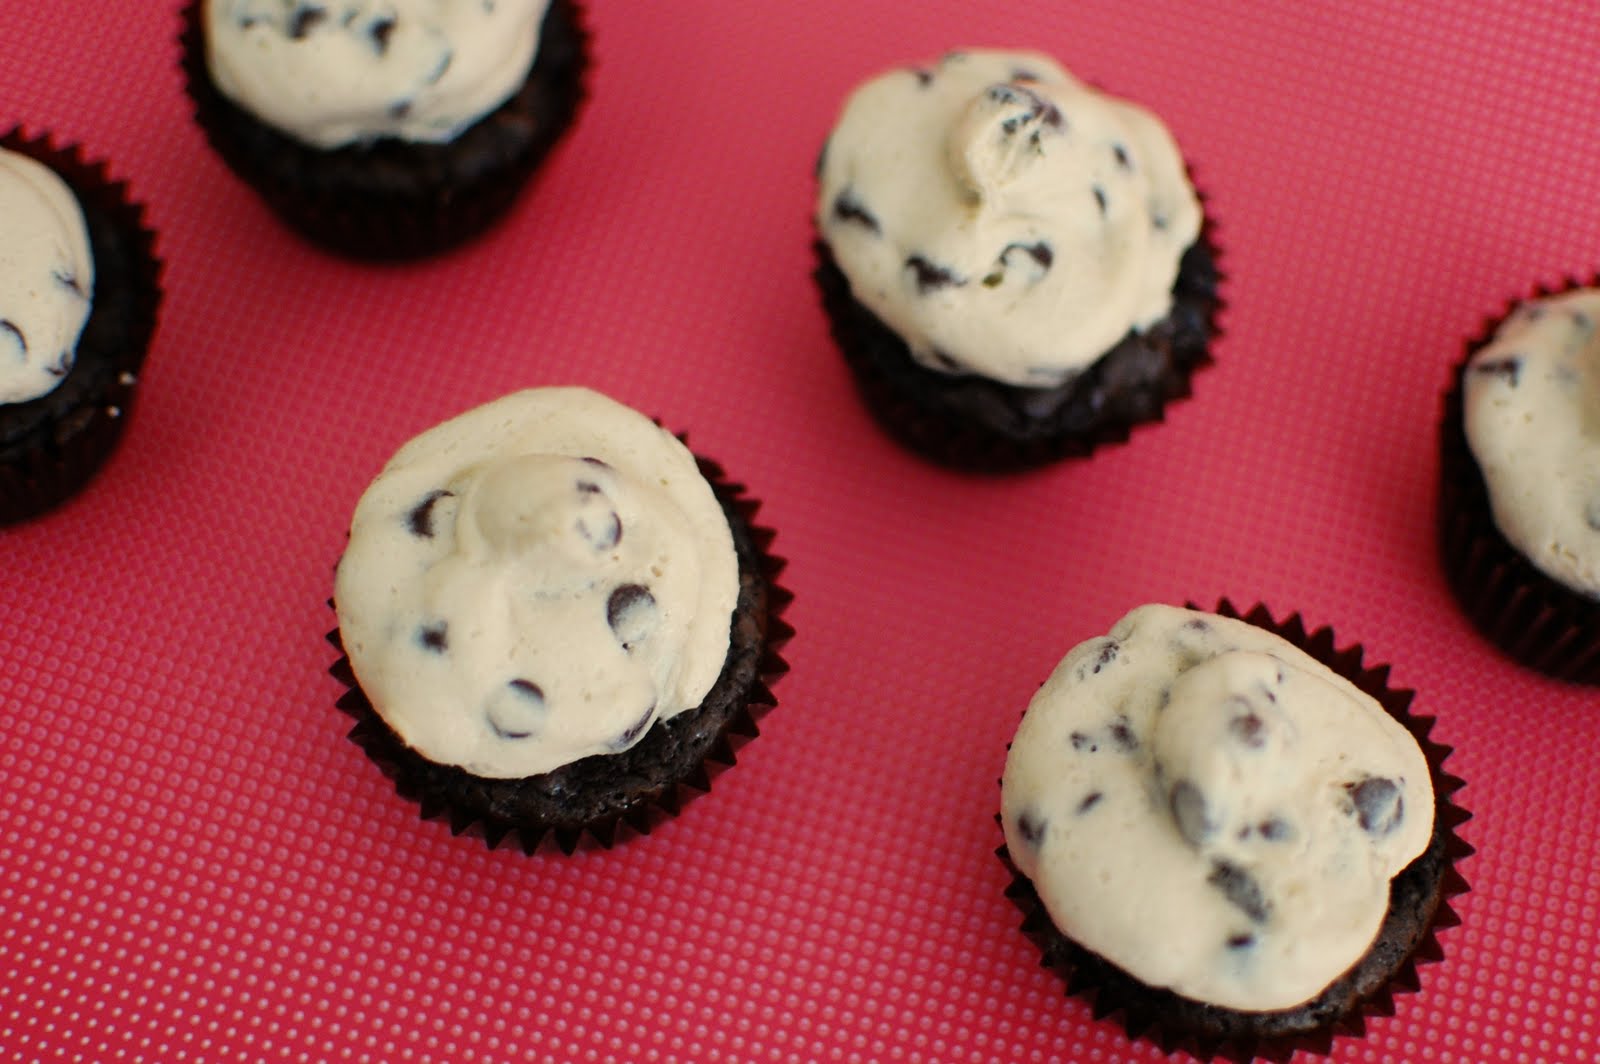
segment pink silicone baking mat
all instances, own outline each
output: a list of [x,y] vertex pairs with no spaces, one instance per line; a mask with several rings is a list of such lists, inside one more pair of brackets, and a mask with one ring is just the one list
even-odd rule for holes
[[[65,508],[0,535],[0,1051],[18,1060],[1159,1060],[1064,989],[1017,926],[994,817],[1006,744],[1030,695],[1063,653],[1143,601],[1268,603],[1390,662],[1465,779],[1468,892],[1418,992],[1333,1051],[1338,1060],[1578,1061],[1597,1057],[1600,973],[1600,693],[1550,682],[1506,662],[1476,636],[1449,599],[1432,546],[1439,400],[1463,341],[1513,296],[1600,267],[1600,7],[1589,3],[1147,1],[591,2],[592,93],[576,127],[512,217],[476,245],[424,264],[387,269],[329,258],[289,235],[211,153],[193,124],[177,66],[177,4],[145,0],[0,3],[0,120],[79,142],[130,182],[158,233],[167,296],[128,438],[99,478]],[[683,815],[611,849],[525,855],[423,820],[351,742],[328,669],[331,577],[355,499],[396,446],[431,424],[518,387],[559,383],[591,385],[660,418],[750,486],[785,558],[796,635],[763,732]],[[983,480],[933,469],[882,438],[856,401],[810,281],[812,166],[845,92],[862,77],[961,45],[1031,46],[1165,116],[1207,195],[1227,273],[1224,333],[1191,398],[1127,444],[1034,474]]]

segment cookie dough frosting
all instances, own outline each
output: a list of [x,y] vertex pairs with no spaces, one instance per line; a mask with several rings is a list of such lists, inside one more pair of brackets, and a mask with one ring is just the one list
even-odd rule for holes
[[1509,315],[1490,342],[1472,355],[1463,380],[1463,410],[1468,443],[1485,481],[1495,524],[1513,547],[1548,576],[1580,594],[1600,599],[1600,334],[1600,290],[1583,288],[1523,304]]
[[644,416],[597,393],[574,387],[517,392],[436,427],[403,446],[363,495],[355,510],[347,549],[338,566],[335,596],[342,640],[360,686],[397,736],[425,757],[484,777],[514,778],[544,773],[589,755],[612,753],[631,747],[654,723],[699,705],[723,668],[738,589],[737,562],[727,519],[686,446]]
[[70,188],[49,168],[21,154],[0,149],[0,403],[12,404],[30,401],[53,392],[73,367],[78,340],[90,313],[94,279],[94,265],[83,214]]
[[386,136],[419,142],[446,142],[509,98],[527,76],[537,49],[548,0],[203,0],[208,68],[219,91],[264,121],[312,146],[329,149]]
[[848,100],[821,160],[817,225],[857,298],[903,338],[919,363],[938,371],[982,376],[1023,387],[1058,386],[1078,374],[1131,331],[1146,329],[1168,314],[1181,257],[1201,232],[1202,212],[1176,144],[1158,120],[1142,108],[1087,88],[1045,55],[1027,52],[952,51],[933,66],[893,71],[859,87]]
[[1059,930],[1141,981],[1195,1000],[1246,1012],[1291,1008],[1316,996],[1369,950],[1387,911],[1391,879],[1424,851],[1431,837],[1434,805],[1428,765],[1412,736],[1371,698],[1281,638],[1240,621],[1156,604],[1132,611],[1106,636],[1072,649],[1033,699],[1012,745],[1003,779],[1003,825],[1011,858],[1033,884]]

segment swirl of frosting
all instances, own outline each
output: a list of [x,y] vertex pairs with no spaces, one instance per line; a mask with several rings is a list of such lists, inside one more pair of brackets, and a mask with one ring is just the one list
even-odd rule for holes
[[862,85],[850,96],[823,154],[816,222],[856,297],[903,338],[917,362],[935,371],[979,375],[1022,387],[1057,386],[1084,370],[1132,330],[1146,329],[1168,314],[1180,259],[1201,231],[1202,213],[1175,142],[1148,111],[1083,86],[1047,56],[1028,52],[971,51],[949,53],[933,68],[892,71]]
[[526,78],[538,47],[540,31],[549,0],[206,0],[204,11],[208,69],[219,91],[264,121],[307,144],[327,150],[387,136],[416,142],[446,142],[505,101]]
[[1509,543],[1546,575],[1579,594],[1600,600],[1600,332],[1600,289],[1580,289],[1523,304],[1507,317],[1490,341],[1470,358],[1463,380],[1463,411],[1467,441],[1484,478],[1495,524]]
[[74,365],[77,343],[90,313],[94,279],[94,265],[87,230],[79,204],[68,185],[48,167],[22,154],[0,148],[0,403],[17,404],[47,395],[59,385]]
[[433,428],[402,447],[363,495],[354,513],[348,547],[339,564],[334,595],[342,638],[358,681],[379,714],[404,742],[428,758],[484,777],[514,778],[544,773],[587,756],[626,750],[654,723],[698,706],[723,669],[738,590],[737,560],[725,514],[687,447],[645,417],[597,393],[574,387],[517,392]]
[[1316,996],[1370,949],[1388,909],[1390,881],[1427,848],[1433,828],[1433,795],[1428,764],[1412,736],[1371,697],[1279,637],[1241,621],[1156,604],[1129,612],[1108,635],[1074,647],[1035,696],[1011,746],[1002,783],[1003,824],[1010,854],[1062,932],[1144,982],[1196,1000],[1245,1012],[1291,1008]]

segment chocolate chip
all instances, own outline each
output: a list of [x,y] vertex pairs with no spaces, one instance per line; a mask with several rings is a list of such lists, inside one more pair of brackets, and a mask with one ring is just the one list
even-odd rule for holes
[[[513,714],[526,717],[527,712],[542,713],[545,707],[542,689],[536,684],[526,679],[518,678],[508,682],[507,687],[516,698],[517,703],[513,708]],[[503,740],[519,740],[529,738],[533,733],[533,728],[507,726],[497,719],[492,708],[484,716],[495,736]]]
[[75,359],[73,352],[63,350],[54,363],[46,367],[46,373],[58,379],[64,379],[70,371],[74,363]]
[[1099,212],[1103,217],[1107,214],[1108,204],[1107,195],[1102,187],[1097,185],[1092,188],[1093,195],[1096,201]]
[[1267,731],[1266,724],[1256,712],[1251,711],[1234,717],[1229,721],[1228,730],[1234,740],[1251,749],[1261,749],[1266,745]]
[[1098,746],[1088,735],[1074,731],[1069,738],[1075,751],[1098,752]]
[[580,461],[605,469],[613,468],[608,463],[598,457],[588,456],[582,456]]
[[307,4],[297,8],[292,14],[288,29],[290,38],[296,40],[304,39],[313,27],[325,19],[327,15],[326,9],[320,6]]
[[388,50],[390,38],[396,26],[396,20],[391,16],[384,16],[373,21],[369,26],[367,31],[372,40],[377,51],[380,55],[385,54]]
[[[574,525],[576,532],[597,551],[602,552],[613,550],[619,543],[623,535],[623,527],[619,517],[614,510],[608,509],[596,520],[585,514],[580,514]],[[582,484],[578,485],[581,493]]]
[[1022,68],[1016,68],[1011,73],[1010,80],[1020,82],[1036,82],[1040,79],[1033,71]]
[[1225,899],[1256,923],[1265,923],[1270,912],[1270,906],[1263,895],[1260,886],[1248,872],[1238,866],[1226,861],[1216,861],[1206,883],[1221,891]]
[[631,651],[635,645],[647,638],[656,621],[656,602],[650,591],[640,584],[623,584],[613,590],[607,601],[607,622],[625,650]]
[[930,71],[920,68],[911,68],[910,72],[917,80],[920,88],[925,88],[933,81],[933,75]]
[[453,50],[447,50],[443,55],[440,62],[425,80],[427,84],[435,84],[441,80],[450,67],[453,61]]
[[880,224],[876,218],[854,194],[852,189],[846,188],[839,193],[834,202],[833,212],[836,219],[843,222],[852,222],[861,225],[876,235],[881,234]]
[[438,653],[443,653],[447,651],[448,647],[446,622],[439,622],[432,625],[423,625],[418,629],[417,638],[420,645],[429,650]]
[[1168,219],[1163,215],[1159,213],[1154,213],[1151,219],[1152,227],[1158,231],[1165,231],[1170,224]]
[[1193,846],[1199,847],[1217,831],[1218,827],[1209,817],[1206,800],[1200,788],[1188,780],[1179,780],[1171,788],[1169,794],[1169,805],[1171,813],[1181,835]]
[[1102,800],[1103,796],[1103,792],[1095,791],[1088,794],[1082,799],[1076,809],[1077,815],[1082,815],[1088,812]]
[[641,718],[627,728],[614,740],[609,744],[613,750],[625,749],[633,744],[638,738],[650,726],[656,711],[656,703],[652,703]]
[[958,287],[967,284],[966,280],[961,278],[948,268],[937,266],[921,255],[912,255],[906,260],[905,267],[915,273],[919,294],[923,294],[940,288],[954,286]]
[[1112,724],[1110,730],[1111,737],[1117,746],[1125,752],[1132,752],[1139,748],[1139,740],[1133,732],[1128,717],[1120,716]]
[[1477,363],[1472,368],[1473,372],[1481,375],[1502,377],[1513,387],[1518,386],[1522,360],[1521,356],[1509,356]]
[[1288,822],[1281,818],[1273,817],[1259,823],[1256,829],[1263,839],[1274,842],[1287,840],[1292,836],[1293,832]]
[[28,344],[25,336],[18,326],[6,319],[0,319],[0,330],[14,335],[21,349],[25,354],[28,350]]
[[1132,170],[1132,163],[1130,157],[1124,145],[1115,142],[1112,147],[1115,160],[1118,166],[1125,170]]
[[432,538],[435,534],[432,510],[440,498],[455,497],[451,491],[439,489],[428,493],[409,513],[407,519],[408,528],[413,535],[423,538]]
[[1183,628],[1199,631],[1208,631],[1210,627],[1209,623],[1205,620],[1200,618],[1193,618],[1185,622]]
[[581,480],[576,482],[576,488],[580,495],[591,495],[601,493],[601,489],[597,483]]
[[1256,941],[1254,935],[1246,933],[1237,933],[1229,936],[1226,941],[1227,948],[1231,950],[1240,950],[1247,949],[1254,945]]
[[965,369],[964,365],[944,351],[934,348],[929,351],[932,358],[943,367],[951,371],[958,372]]
[[1036,851],[1041,847],[1044,840],[1048,824],[1046,820],[1030,810],[1019,814],[1016,820],[1017,833],[1025,844]]
[[79,297],[85,297],[85,293],[80,280],[74,275],[56,269],[52,274],[52,279],[59,285],[70,290]]
[[409,115],[413,103],[409,100],[402,100],[391,105],[388,110],[389,116],[395,119],[403,119]]
[[509,682],[508,686],[519,695],[530,700],[542,703],[544,699],[542,689],[536,684],[526,679],[518,678]]
[[1353,811],[1362,829],[1375,837],[1382,837],[1393,831],[1403,820],[1403,801],[1401,788],[1396,781],[1381,777],[1370,777],[1357,783],[1346,785],[1346,790],[1350,797]]
[[1095,674],[1100,673],[1103,668],[1116,660],[1121,646],[1115,639],[1108,639],[1102,646],[1091,671]]

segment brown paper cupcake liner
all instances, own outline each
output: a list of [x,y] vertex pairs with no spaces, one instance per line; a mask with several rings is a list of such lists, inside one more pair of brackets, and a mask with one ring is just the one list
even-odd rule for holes
[[315,149],[271,127],[220,93],[209,75],[201,16],[202,0],[190,0],[183,12],[181,65],[197,123],[228,168],[255,189],[281,221],[312,243],[341,255],[368,260],[405,260],[436,254],[477,237],[508,212],[539,166],[573,124],[585,95],[588,35],[576,0],[553,0],[542,25],[539,49],[525,83],[506,101],[446,144],[409,143],[392,138],[330,150]]
[[1461,923],[1449,901],[1470,889],[1455,865],[1475,851],[1457,832],[1470,815],[1453,800],[1463,781],[1442,768],[1452,749],[1428,738],[1436,719],[1412,714],[1413,691],[1389,687],[1389,665],[1364,668],[1361,644],[1338,649],[1330,627],[1307,632],[1298,612],[1279,622],[1260,603],[1242,614],[1225,597],[1214,612],[1244,621],[1278,635],[1371,695],[1414,736],[1429,765],[1436,806],[1433,834],[1427,849],[1392,881],[1389,913],[1368,953],[1318,997],[1296,1008],[1277,1012],[1250,1013],[1210,1006],[1142,983],[1101,956],[1067,938],[1052,923],[1031,882],[1015,868],[1004,845],[995,851],[1013,877],[1006,893],[1023,914],[1021,929],[1041,948],[1043,964],[1063,976],[1067,994],[1086,998],[1096,1019],[1116,1018],[1131,1039],[1148,1039],[1167,1053],[1183,1052],[1200,1059],[1289,1061],[1296,1052],[1329,1054],[1335,1037],[1362,1038],[1367,1017],[1395,1015],[1394,995],[1420,989],[1419,967],[1443,959],[1436,932]]
[[452,834],[476,833],[492,850],[511,834],[530,856],[548,839],[569,856],[587,837],[604,849],[612,846],[626,829],[645,836],[663,819],[676,816],[691,798],[710,791],[713,777],[736,762],[736,751],[759,734],[757,721],[778,704],[770,688],[789,668],[778,652],[795,631],[780,617],[794,596],[777,581],[787,562],[769,552],[776,533],[753,522],[761,503],[746,496],[744,485],[728,481],[721,465],[696,455],[700,473],[710,482],[734,533],[741,585],[733,620],[729,655],[720,676],[699,707],[655,724],[636,745],[620,753],[589,757],[542,775],[508,780],[479,778],[457,767],[435,764],[408,747],[382,720],[356,681],[337,629],[327,637],[341,655],[329,671],[348,690],[335,704],[357,721],[348,735],[394,783],[398,795],[419,805],[422,819],[447,818]]
[[[1480,335],[1467,343],[1464,359],[1452,370],[1452,385],[1444,397],[1440,429],[1440,479],[1437,518],[1438,551],[1450,589],[1475,628],[1493,645],[1520,664],[1560,680],[1591,685],[1600,684],[1600,601],[1579,594],[1540,570],[1510,544],[1496,526],[1483,475],[1468,445],[1464,427],[1463,382],[1467,361],[1492,338],[1499,325],[1517,304],[1516,300],[1498,317],[1488,321]],[[1585,283],[1571,279],[1563,289],[1536,288],[1529,298],[1542,298],[1573,288],[1600,285],[1600,277]]]
[[915,362],[905,341],[854,296],[828,245],[820,239],[813,246],[819,263],[813,272],[834,338],[849,367],[863,403],[880,428],[903,446],[944,466],[971,472],[995,473],[1028,470],[1069,458],[1089,457],[1100,446],[1127,442],[1134,427],[1163,421],[1168,404],[1190,396],[1192,374],[1212,362],[1210,343],[1221,334],[1216,318],[1225,304],[1218,291],[1223,278],[1214,224],[1208,216],[1195,243],[1185,254],[1173,288],[1174,306],[1168,317],[1142,333],[1131,333],[1076,378],[1058,388],[1026,389],[976,376],[953,376],[928,369]]
[[30,518],[53,508],[82,489],[106,461],[121,438],[132,415],[137,380],[154,333],[162,292],[160,281],[162,265],[155,253],[155,233],[144,224],[144,206],[131,200],[127,182],[110,178],[107,163],[86,160],[79,145],[56,146],[48,135],[30,136],[18,127],[0,134],[0,147],[23,154],[49,167],[69,185],[82,210],[96,267],[90,312],[77,344],[75,361],[58,387],[47,395],[21,403],[0,405],[0,525]]

